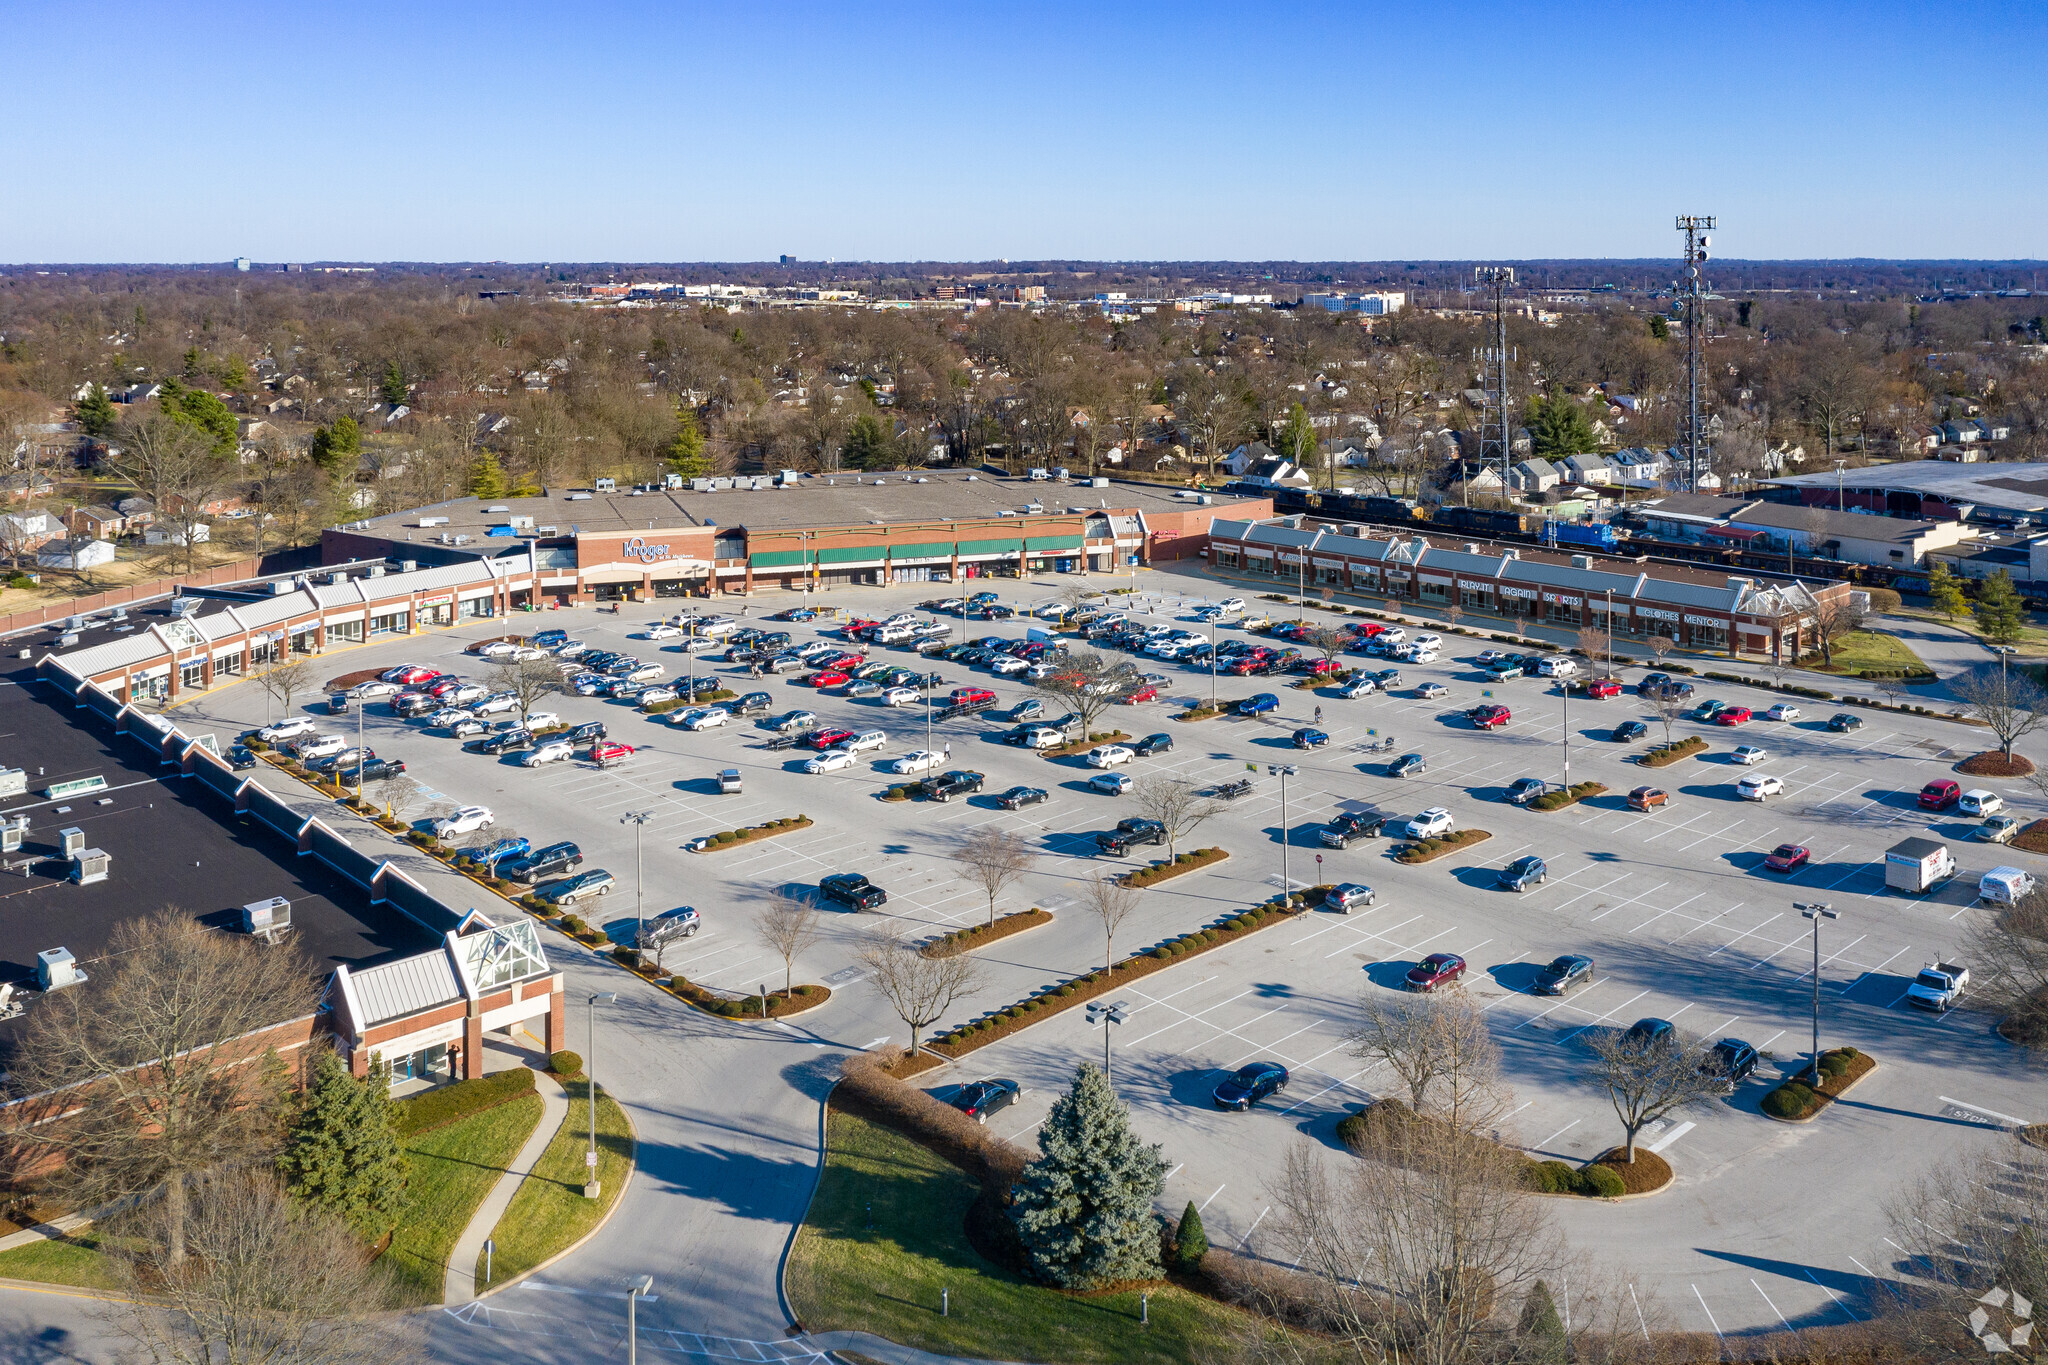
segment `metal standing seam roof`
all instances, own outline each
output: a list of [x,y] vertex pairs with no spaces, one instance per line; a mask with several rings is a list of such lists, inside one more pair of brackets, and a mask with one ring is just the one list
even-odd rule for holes
[[433,951],[368,968],[350,971],[348,981],[355,1002],[361,1007],[365,1016],[355,1021],[359,1030],[466,998],[446,951],[438,948]]

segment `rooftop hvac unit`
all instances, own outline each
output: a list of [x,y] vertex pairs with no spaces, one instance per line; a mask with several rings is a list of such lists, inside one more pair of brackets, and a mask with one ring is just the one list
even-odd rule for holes
[[408,559],[401,562],[400,566],[401,572],[408,573],[416,572],[418,568],[418,561]]
[[442,532],[439,538],[441,543],[445,544],[449,544],[453,542],[454,538],[452,534],[447,532]]
[[77,827],[69,827],[59,830],[59,836],[62,856],[69,859],[86,847],[86,836],[84,831]]
[[243,905],[242,910],[242,928],[246,932],[273,944],[291,930],[291,902],[286,898],[279,896]]
[[596,479],[594,483],[594,492],[615,493],[617,489],[616,479],[607,477]]
[[67,633],[59,638],[58,643],[61,648],[68,648],[79,643],[80,636],[75,633]]
[[423,528],[442,526],[449,524],[450,518],[446,516],[423,516],[419,518],[418,525]]
[[456,534],[453,539],[453,543],[457,545],[463,545],[468,543],[470,537],[465,534]]
[[20,851],[28,825],[26,816],[15,819],[11,819],[0,825],[0,852],[12,853]]
[[709,477],[691,478],[689,485],[692,491],[699,492],[709,492],[712,487],[712,481]]
[[95,848],[82,848],[72,858],[71,880],[82,886],[108,880],[111,858],[105,851]]
[[67,948],[59,947],[37,953],[37,981],[45,992],[85,983],[88,979],[87,974],[77,969],[74,957]]
[[126,607],[114,607],[110,614],[110,620],[114,622],[121,622],[126,621],[128,617],[128,613]]
[[368,576],[372,578],[380,578],[386,575],[387,570],[385,564],[380,563],[370,566],[368,572]]
[[290,582],[283,580],[275,580],[269,585],[273,596],[281,596],[289,594],[293,590],[293,586]]
[[487,512],[492,513],[510,513],[509,506],[501,504],[495,504],[483,509]]
[[338,586],[346,584],[348,580],[348,575],[344,572],[337,571],[329,574],[327,581],[330,586]]
[[1097,488],[1104,488],[1108,487],[1110,482],[1108,478],[1104,477],[1096,477],[1089,480],[1089,486]]
[[592,494],[586,492],[568,493],[567,499],[573,501],[591,500]]
[[196,614],[201,604],[200,599],[193,597],[180,597],[173,600],[170,605],[173,615],[180,618],[186,618]]
[[65,629],[69,632],[76,632],[84,629],[87,623],[87,618],[82,615],[72,615],[67,618]]
[[0,769],[0,796],[6,796],[23,794],[26,790],[25,769]]

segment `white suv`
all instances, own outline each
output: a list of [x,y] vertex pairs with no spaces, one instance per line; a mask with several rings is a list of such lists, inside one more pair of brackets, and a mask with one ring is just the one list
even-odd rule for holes
[[524,755],[521,761],[523,766],[536,767],[552,762],[568,760],[574,756],[574,746],[566,740],[553,740],[537,746]]
[[317,725],[311,718],[297,717],[266,725],[257,731],[256,737],[265,742],[274,744],[281,740],[312,733]]
[[444,839],[489,827],[494,821],[494,814],[486,807],[472,805],[461,807],[447,815],[436,819],[431,826],[436,838]]
[[888,738],[886,732],[879,730],[871,730],[856,734],[853,738],[844,742],[842,747],[856,753],[871,750],[877,750],[885,747]]

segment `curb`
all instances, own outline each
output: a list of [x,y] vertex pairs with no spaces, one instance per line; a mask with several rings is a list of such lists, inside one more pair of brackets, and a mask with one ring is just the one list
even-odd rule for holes
[[1838,1092],[1827,1096],[1827,1102],[1815,1109],[1812,1113],[1800,1118],[1782,1118],[1759,1111],[1765,1119],[1784,1124],[1799,1125],[1811,1123],[1823,1116],[1833,1105],[1882,1067],[1873,1057],[1871,1067],[1860,1076],[1853,1079]]
[[[627,1123],[631,1145],[628,1154],[628,1164],[617,1196],[597,1223],[576,1241],[524,1272],[499,1284],[495,1284],[476,1294],[470,1302],[479,1302],[502,1290],[510,1288],[552,1266],[580,1249],[604,1229],[624,1204],[637,1170],[638,1135],[629,1109],[613,1097]],[[609,1094],[599,1085],[600,1093]]]

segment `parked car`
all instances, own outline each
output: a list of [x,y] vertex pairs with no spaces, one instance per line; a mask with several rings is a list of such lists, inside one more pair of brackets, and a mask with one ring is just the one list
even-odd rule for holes
[[946,802],[956,796],[980,792],[985,782],[985,774],[970,770],[953,770],[926,782],[926,794],[928,799],[939,802]]
[[1325,747],[1330,743],[1330,737],[1325,731],[1311,727],[1304,727],[1294,731],[1291,738],[1292,746],[1298,749],[1309,749]]
[[258,758],[255,752],[243,744],[232,744],[226,750],[223,757],[233,771],[247,771],[257,766]]
[[1796,721],[1800,719],[1801,713],[1798,707],[1780,703],[1774,705],[1762,713],[1762,719],[1778,722],[1785,722]]
[[860,911],[878,908],[887,903],[888,897],[885,891],[872,883],[863,875],[855,873],[840,873],[821,878],[819,885],[821,896],[825,899],[840,902]]
[[1752,717],[1752,709],[1742,706],[1729,706],[1718,711],[1713,718],[1715,724],[1731,728],[1748,722]]
[[1451,831],[1454,824],[1452,815],[1445,807],[1428,808],[1408,821],[1403,830],[1404,837],[1418,840],[1434,837]]
[[1950,779],[1936,779],[1925,784],[1918,795],[1917,802],[1920,809],[1938,811],[1945,810],[1960,801],[1961,791],[1958,783]]
[[1113,744],[1100,746],[1090,751],[1085,758],[1090,767],[1105,769],[1128,763],[1135,759],[1135,753],[1128,747]]
[[1477,706],[1467,711],[1467,718],[1476,729],[1492,731],[1507,724],[1512,717],[1508,707],[1495,704]]
[[1523,806],[1550,790],[1550,784],[1542,779],[1525,777],[1517,779],[1506,787],[1503,792],[1503,800],[1511,804]]
[[1751,774],[1741,779],[1736,788],[1738,797],[1745,800],[1761,802],[1771,796],[1784,794],[1783,780],[1768,774]]
[[1757,746],[1743,745],[1736,748],[1731,754],[1731,761],[1740,765],[1749,766],[1762,762],[1768,758],[1768,751]]
[[310,717],[294,717],[264,726],[254,732],[257,739],[275,745],[282,741],[315,733],[316,723]]
[[1632,790],[1627,797],[1627,803],[1630,809],[1641,811],[1648,811],[1666,806],[1669,800],[1669,795],[1665,790],[1648,786],[1642,786]]
[[1330,908],[1347,914],[1354,908],[1369,907],[1374,903],[1375,893],[1371,887],[1355,883],[1342,883],[1335,886],[1326,894],[1324,904]]
[[1810,850],[1802,845],[1785,843],[1778,846],[1765,856],[1763,865],[1766,869],[1778,872],[1790,873],[1808,864],[1811,857]]
[[1604,677],[1588,680],[1585,686],[1585,691],[1588,697],[1598,700],[1604,700],[1620,695],[1623,689],[1618,679]]
[[1378,684],[1371,678],[1362,674],[1357,674],[1336,689],[1335,694],[1338,698],[1353,699],[1378,691]]
[[533,736],[526,730],[516,727],[487,735],[466,744],[466,748],[478,753],[495,756],[514,750],[526,748],[533,743]]
[[1497,883],[1504,889],[1520,892],[1526,891],[1530,886],[1543,884],[1547,879],[1547,866],[1541,857],[1529,855],[1518,859],[1498,873]]
[[1005,791],[996,798],[999,805],[1006,810],[1016,810],[1028,805],[1040,803],[1048,800],[1048,792],[1044,789],[1027,786],[1016,786]]
[[1647,1017],[1637,1021],[1626,1031],[1624,1038],[1627,1043],[1640,1047],[1646,1047],[1675,1044],[1677,1040],[1675,1025],[1663,1018]]
[[435,837],[442,840],[488,827],[496,821],[490,808],[477,805],[461,806],[456,810],[433,821],[431,829]]
[[575,743],[586,743],[607,737],[608,732],[605,722],[594,721],[578,725],[560,737]]
[[1539,971],[1531,987],[1534,993],[1548,995],[1562,995],[1592,980],[1595,965],[1594,960],[1583,955],[1570,954],[1557,957]]
[[1852,713],[1838,712],[1831,716],[1827,724],[1828,731],[1839,733],[1846,733],[1860,729],[1863,723],[1862,718]]
[[521,765],[530,768],[541,766],[548,763],[572,759],[575,751],[574,746],[566,740],[556,739],[537,745],[522,756]]
[[633,757],[636,752],[635,746],[619,741],[602,740],[590,744],[587,753],[588,759],[601,767],[613,766]]
[[1319,841],[1323,846],[1341,849],[1348,847],[1351,840],[1376,836],[1382,832],[1388,818],[1382,813],[1374,811],[1354,811],[1338,814],[1318,832]]
[[1411,753],[1402,756],[1391,763],[1388,769],[1389,777],[1404,778],[1421,774],[1426,771],[1426,761],[1423,755],[1416,753]]
[[914,774],[942,767],[945,761],[944,755],[936,751],[918,750],[901,756],[891,761],[888,766],[888,771],[901,775]]
[[1423,699],[1435,699],[1448,695],[1448,689],[1445,685],[1435,682],[1426,682],[1414,688],[1414,696]]
[[572,870],[580,865],[584,858],[575,842],[562,841],[514,858],[498,866],[499,875],[521,881],[530,882]]
[[505,861],[526,856],[531,851],[529,839],[515,836],[465,848],[457,853],[456,861],[474,866],[493,868]]
[[1641,720],[1630,720],[1617,725],[1611,733],[1611,741],[1621,743],[1628,743],[1644,738],[1647,733],[1647,725]]
[[1958,810],[1962,815],[1990,816],[2000,812],[2005,808],[2002,798],[1986,789],[1972,789],[1962,793],[1958,801]]
[[1756,1048],[1742,1039],[1724,1038],[1715,1044],[1701,1064],[1701,1072],[1718,1078],[1725,1090],[1731,1091],[1750,1076],[1760,1062],[1760,1054]]
[[1163,733],[1154,733],[1135,741],[1129,746],[1136,755],[1148,757],[1170,751],[1173,747],[1173,736]]
[[1276,710],[1279,703],[1276,694],[1260,693],[1244,699],[1236,704],[1236,713],[1242,716],[1253,716],[1265,714]]
[[1116,796],[1124,794],[1130,790],[1133,784],[1128,775],[1114,772],[1101,772],[1091,778],[1088,784],[1090,790],[1098,793]]
[[336,780],[345,785],[356,786],[403,774],[407,766],[403,760],[372,756],[346,767],[339,767],[334,770]]
[[814,713],[804,710],[793,710],[763,723],[767,729],[781,733],[807,731],[816,728],[820,722]]
[[977,1122],[985,1124],[989,1116],[999,1112],[1015,1103],[1023,1092],[1017,1082],[1005,1079],[986,1079],[962,1085],[949,1100],[952,1106]]
[[1449,953],[1432,953],[1406,972],[1405,983],[1409,990],[1427,992],[1456,983],[1466,972],[1466,962],[1461,956]]
[[2009,843],[2023,826],[2023,822],[2016,817],[2006,814],[1998,814],[1987,819],[1973,831],[1971,837],[1976,841],[2000,844]]
[[1098,851],[1113,856],[1125,856],[1134,847],[1141,845],[1163,845],[1166,841],[1165,826],[1156,820],[1134,817],[1121,820],[1114,830],[1095,834],[1095,843]]
[[1289,1079],[1288,1069],[1276,1062],[1254,1062],[1241,1067],[1215,1088],[1212,1098],[1215,1107],[1220,1110],[1244,1112],[1260,1100],[1283,1090]]
[[609,895],[617,881],[607,870],[597,869],[543,884],[537,887],[534,894],[542,900],[558,906],[573,904],[591,897]]
[[857,761],[857,756],[849,750],[842,748],[832,748],[821,751],[804,762],[803,771],[812,775],[816,775],[853,767]]

